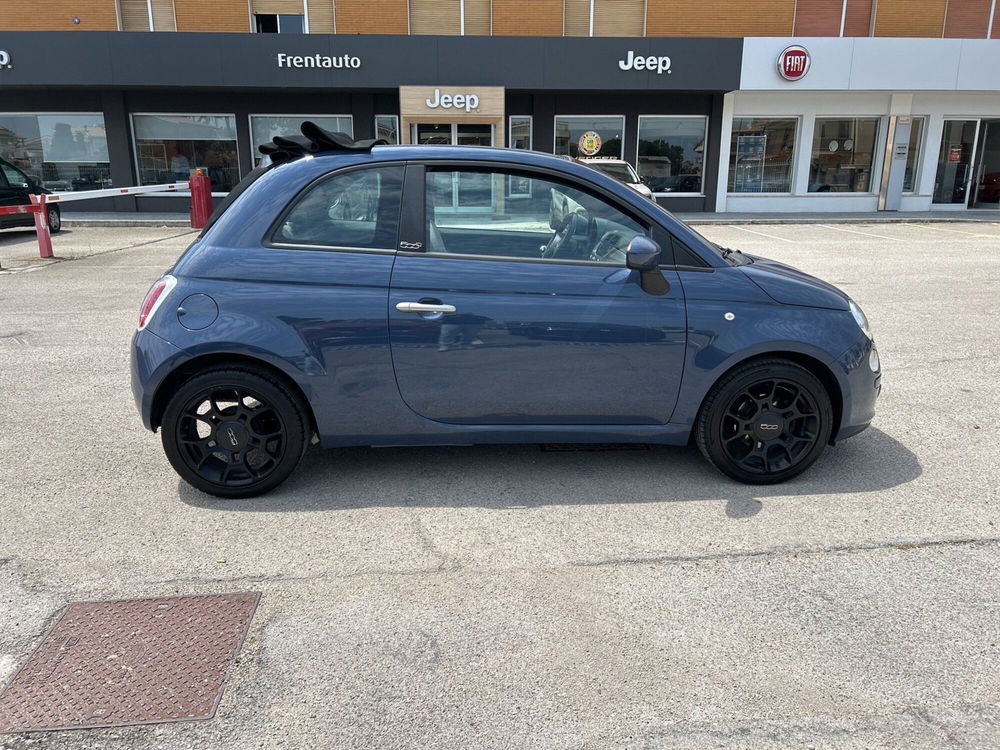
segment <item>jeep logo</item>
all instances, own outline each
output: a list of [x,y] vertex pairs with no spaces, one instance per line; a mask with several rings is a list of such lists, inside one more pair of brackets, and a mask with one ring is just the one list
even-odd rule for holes
[[671,75],[671,58],[668,56],[650,56],[644,57],[635,55],[634,51],[629,50],[626,59],[617,61],[619,68],[624,71],[633,70],[645,70],[654,71],[659,75],[665,72]]
[[433,100],[429,98],[425,99],[425,103],[428,108],[437,108],[448,109],[452,108],[463,109],[467,112],[477,111],[479,107],[479,97],[474,94],[442,94],[440,88],[434,89],[434,96]]

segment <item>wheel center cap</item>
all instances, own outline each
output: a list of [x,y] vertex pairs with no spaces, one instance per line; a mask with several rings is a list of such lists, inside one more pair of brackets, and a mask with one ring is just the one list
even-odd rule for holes
[[230,421],[221,423],[216,429],[215,439],[218,446],[223,449],[233,451],[241,450],[247,444],[248,434],[246,429],[240,422]]
[[759,418],[756,423],[754,428],[757,438],[762,441],[766,441],[776,438],[782,434],[784,430],[784,420],[777,414],[773,412],[765,412]]

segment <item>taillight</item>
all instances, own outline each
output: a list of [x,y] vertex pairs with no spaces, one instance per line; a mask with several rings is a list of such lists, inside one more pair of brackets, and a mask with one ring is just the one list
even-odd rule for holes
[[159,306],[176,284],[176,278],[170,275],[166,275],[155,282],[148,292],[142,303],[140,310],[138,324],[138,329],[143,330],[152,318]]

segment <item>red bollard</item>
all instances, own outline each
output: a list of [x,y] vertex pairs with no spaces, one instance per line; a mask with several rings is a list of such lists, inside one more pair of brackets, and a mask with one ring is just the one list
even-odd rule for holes
[[40,258],[53,258],[53,253],[52,244],[48,221],[48,216],[46,202],[46,194],[41,194],[37,195],[31,194],[30,197],[31,202],[36,208],[34,214],[34,218]]
[[189,179],[192,203],[191,212],[191,227],[200,229],[205,226],[213,210],[210,179],[204,175],[202,169],[196,169],[194,174]]

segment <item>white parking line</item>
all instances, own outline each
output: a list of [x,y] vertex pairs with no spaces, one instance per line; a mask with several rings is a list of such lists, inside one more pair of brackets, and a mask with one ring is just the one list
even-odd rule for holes
[[996,235],[991,235],[975,233],[929,225],[924,223],[919,224],[913,223],[908,223],[903,225],[911,227],[930,230],[944,232],[961,234],[974,237],[987,238],[996,238]]
[[891,237],[857,230],[845,229],[841,227],[832,225],[818,224],[818,226],[839,231],[872,237],[884,239],[892,241],[900,241],[899,238]]
[[732,228],[737,229],[757,235],[785,242],[794,243],[796,242],[793,240],[765,233],[745,228],[745,227],[734,225],[726,225]]

